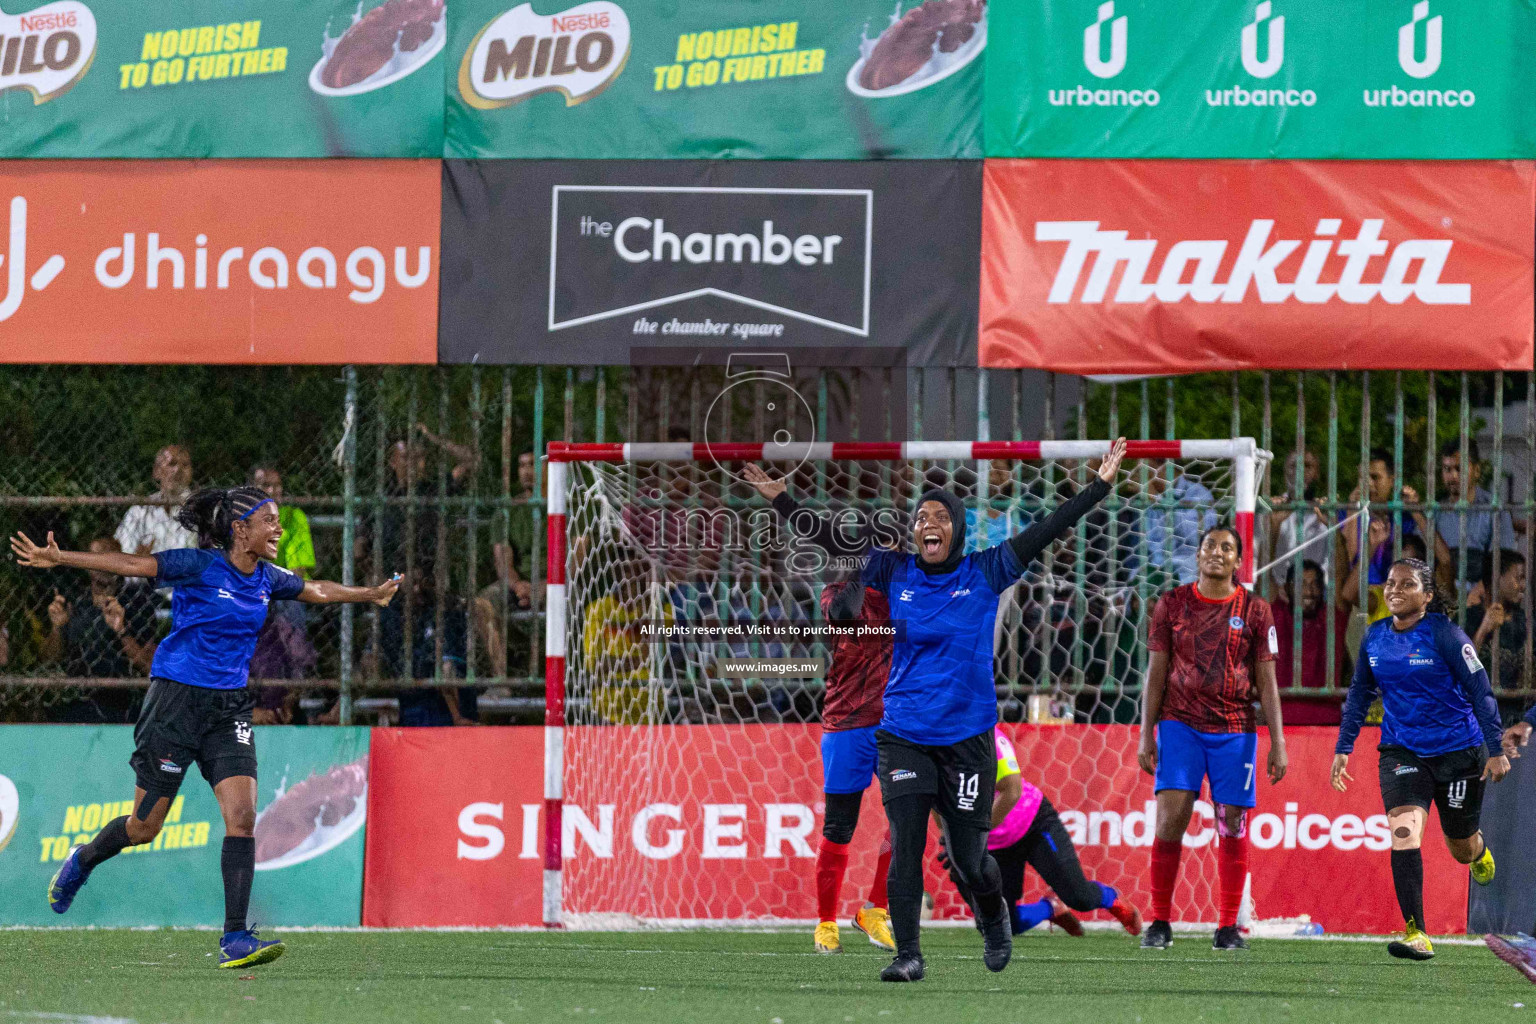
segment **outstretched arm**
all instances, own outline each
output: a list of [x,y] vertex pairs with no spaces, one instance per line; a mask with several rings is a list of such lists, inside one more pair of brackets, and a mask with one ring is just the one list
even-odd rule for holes
[[314,604],[349,603],[372,603],[383,607],[388,605],[400,585],[401,576],[397,574],[376,587],[357,587],[324,580],[307,580],[297,598],[300,602]]
[[1126,440],[1122,437],[1115,440],[1103,460],[1096,477],[1089,485],[1058,508],[1042,521],[1034,524],[1008,540],[1021,566],[1026,567],[1049,545],[1071,527],[1095,505],[1108,495],[1126,450]]
[[60,550],[50,530],[44,547],[36,545],[24,534],[19,532],[10,539],[10,546],[19,564],[33,568],[67,567],[106,572],[127,577],[155,577],[158,573],[158,564],[155,556],[114,552],[93,553]]
[[826,518],[809,513],[803,516],[796,516],[801,507],[788,495],[784,482],[771,477],[757,464],[749,464],[744,467],[742,475],[763,497],[771,502],[774,509],[793,531],[808,530],[801,534],[807,541],[833,556],[854,556],[866,553],[872,545],[867,532],[855,538],[837,530]]

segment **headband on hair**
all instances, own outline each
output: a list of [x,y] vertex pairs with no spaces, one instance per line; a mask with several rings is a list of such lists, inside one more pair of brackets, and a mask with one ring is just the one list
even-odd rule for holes
[[275,504],[274,499],[268,497],[242,515],[238,516],[235,521],[244,521],[248,519],[258,510],[264,505],[270,502]]

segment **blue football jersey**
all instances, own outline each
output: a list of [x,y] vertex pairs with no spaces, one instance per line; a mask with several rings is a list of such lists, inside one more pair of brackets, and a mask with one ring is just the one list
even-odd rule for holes
[[295,599],[304,588],[303,578],[262,560],[251,574],[240,573],[220,551],[201,549],[172,549],[155,554],[158,568],[155,585],[173,587],[171,633],[160,643],[153,658],[151,675],[190,685],[218,689],[238,689],[245,686],[259,631],[265,622],[269,600]]
[[1443,614],[1426,614],[1412,629],[1398,632],[1389,617],[1371,626],[1362,643],[1344,710],[1336,752],[1350,753],[1374,696],[1379,692],[1384,706],[1380,744],[1400,746],[1419,756],[1430,756],[1485,745],[1490,755],[1500,752],[1501,723],[1497,704],[1485,671],[1468,636]]
[[998,719],[994,674],[994,627],[1000,595],[1025,573],[1011,545],[1003,544],[964,557],[956,569],[946,574],[930,575],[919,569],[914,555],[880,549],[872,551],[864,571],[864,583],[887,594],[892,621],[898,624],[884,700],[881,728],[911,743],[934,746],[950,745],[991,730]]

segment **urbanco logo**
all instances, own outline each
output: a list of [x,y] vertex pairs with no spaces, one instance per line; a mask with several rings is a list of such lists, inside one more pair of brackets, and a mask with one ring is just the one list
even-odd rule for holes
[[[1429,0],[1420,0],[1413,6],[1412,20],[1400,27],[1398,35],[1398,61],[1403,71],[1413,78],[1420,79],[1433,75],[1440,67],[1442,50],[1442,16],[1429,17]],[[1425,22],[1425,54],[1423,60],[1415,59],[1417,26],[1421,21]]]
[[[1272,5],[1270,0],[1264,0],[1256,6],[1254,21],[1243,28],[1241,34],[1241,59],[1245,71],[1254,78],[1267,79],[1277,73],[1284,63],[1284,33],[1285,19],[1283,15],[1271,18]],[[1268,19],[1268,54],[1262,62],[1258,56],[1258,44],[1259,26]]]
[[627,14],[618,4],[603,0],[593,0],[553,15],[538,15],[528,2],[494,17],[477,35],[464,54],[457,79],[462,100],[479,109],[493,109],[513,105],[541,92],[556,91],[564,94],[567,106],[574,106],[600,94],[621,74],[630,52],[631,32]]
[[[1122,71],[1126,63],[1128,48],[1128,18],[1124,15],[1116,18],[1114,0],[1107,0],[1098,7],[1097,20],[1084,30],[1083,60],[1086,68],[1094,76],[1102,79],[1113,78]],[[1110,55],[1107,61],[1102,59],[1101,26],[1110,23]]]

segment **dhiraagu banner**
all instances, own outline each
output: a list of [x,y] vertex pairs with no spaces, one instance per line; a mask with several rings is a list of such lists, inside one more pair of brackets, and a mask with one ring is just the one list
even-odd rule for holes
[[1531,82],[1536,66],[1536,0],[1374,0],[1340,3],[1330,0],[1040,0],[998,5],[991,11],[993,44],[987,48],[986,137],[989,157],[1467,159],[1536,157],[1536,106]]
[[326,157],[330,156],[439,157],[442,152],[443,74],[440,54],[448,34],[445,0],[179,0],[169,3],[135,0],[58,0],[0,16],[0,115],[4,121],[0,157],[131,158]]
[[[132,749],[132,728],[127,726],[0,726],[0,925],[129,926],[219,926],[224,918],[220,857],[224,828],[214,794],[198,772],[190,769],[163,829],[152,844],[131,848],[98,868],[65,916],[54,915],[46,899],[47,884],[72,845],[89,841],[104,823],[131,810],[134,780],[127,762]],[[256,877],[249,914],[257,926],[354,925],[360,922],[369,735],[366,728],[256,727],[255,736],[259,761]]]
[[682,4],[672,0],[595,0],[562,7],[567,0],[454,0],[450,25],[446,155],[451,157],[712,158],[736,157],[846,159],[885,157],[979,157],[983,54],[987,44],[987,0],[715,0],[706,4]]

